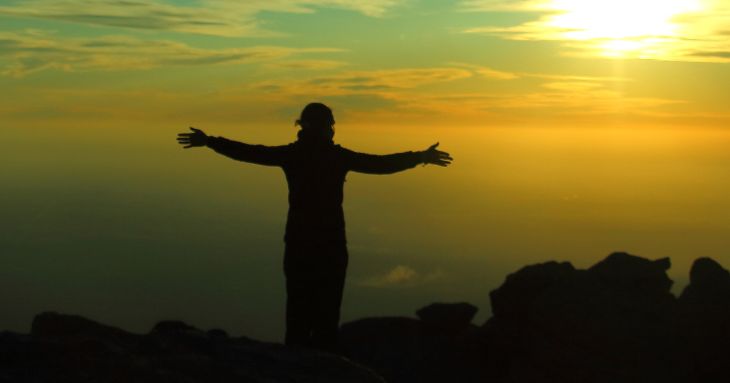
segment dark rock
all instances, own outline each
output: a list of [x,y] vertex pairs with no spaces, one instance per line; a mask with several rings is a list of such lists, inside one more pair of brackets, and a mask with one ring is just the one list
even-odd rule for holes
[[368,318],[342,324],[340,334],[340,340],[344,354],[353,360],[373,368],[389,382],[417,382],[421,383],[438,382],[481,382],[485,380],[478,365],[483,362],[483,357],[472,331],[445,331],[424,320],[401,317],[384,317],[382,318]]
[[229,337],[228,333],[224,330],[220,329],[212,329],[207,331],[207,335],[212,339],[225,339],[229,338]]
[[538,297],[551,287],[557,284],[563,283],[575,273],[575,269],[569,262],[548,262],[542,264],[527,266],[512,274],[508,275],[503,285],[490,293],[493,316],[506,320],[511,319],[519,320],[525,317],[530,306]]
[[145,338],[141,346],[141,350],[145,352],[160,353],[195,353],[208,355],[215,352],[215,345],[207,333],[181,321],[162,321],[157,323]]
[[730,360],[730,273],[715,261],[709,258],[699,258],[693,263],[690,273],[690,283],[681,294],[679,299],[678,332],[686,340],[687,356],[694,366],[694,377],[697,382],[718,381],[727,380],[728,372],[728,360]]
[[690,284],[685,288],[680,297],[680,302],[686,304],[705,304],[730,305],[730,272],[722,267],[719,263],[710,258],[699,258],[694,262],[690,271]]
[[80,316],[62,314],[54,312],[45,312],[34,316],[31,328],[31,334],[36,340],[55,341],[75,347],[76,351],[89,352],[103,352],[120,353],[137,345],[141,339],[140,335],[133,334],[115,327],[107,326]]
[[687,375],[686,369],[674,351],[679,344],[671,335],[671,320],[676,301],[670,292],[671,282],[665,273],[670,264],[667,259],[652,261],[623,253],[615,253],[587,270],[576,270],[570,264],[553,262],[526,267],[508,277],[503,285],[491,293],[494,315],[483,328],[490,347],[496,348],[503,359],[501,377],[514,381],[588,381],[592,382],[629,381],[682,381]]
[[625,253],[618,252],[611,254],[605,259],[588,269],[592,276],[600,281],[602,285],[609,287],[616,291],[625,291],[633,295],[638,294],[645,296],[661,296],[668,297],[673,283],[666,273],[671,266],[670,260],[666,258],[650,260]]
[[478,310],[477,307],[468,303],[435,303],[420,309],[416,313],[419,318],[426,324],[436,329],[445,333],[456,334],[467,330]]

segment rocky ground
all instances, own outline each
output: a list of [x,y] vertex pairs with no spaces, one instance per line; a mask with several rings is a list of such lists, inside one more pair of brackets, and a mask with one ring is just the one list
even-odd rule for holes
[[418,311],[417,318],[396,317],[368,318],[341,325],[342,356],[229,336],[222,330],[203,331],[177,321],[160,322],[147,334],[134,334],[75,316],[44,312],[35,317],[30,335],[0,332],[0,382],[384,382],[592,382],[722,382],[730,380],[730,273],[709,257],[696,260],[690,272],[690,283],[678,298],[669,293],[672,283],[665,271],[671,266],[668,259],[651,260],[616,252],[588,269],[576,269],[569,263],[550,262],[525,267],[508,276],[502,285],[490,293],[493,317],[479,327],[471,323],[478,308],[467,303],[433,304]]
[[343,357],[313,350],[287,347],[279,344],[264,343],[242,337],[234,339],[221,330],[202,331],[179,321],[159,322],[148,334],[140,335],[131,333],[77,316],[54,313],[42,313],[35,317],[30,335],[5,332],[0,335],[0,382],[17,383],[34,382],[110,382],[161,382],[165,383],[232,382],[270,383],[275,382],[339,382],[384,383],[378,374]]

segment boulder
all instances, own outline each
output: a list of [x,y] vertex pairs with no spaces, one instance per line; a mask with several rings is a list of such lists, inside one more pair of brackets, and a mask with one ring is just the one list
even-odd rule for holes
[[411,383],[452,382],[468,383],[486,381],[479,366],[484,361],[474,327],[469,323],[478,309],[469,303],[449,304],[433,304],[418,310],[419,319],[400,317],[367,318],[343,324],[340,331],[340,341],[344,355],[359,363],[372,367],[389,382]]
[[551,262],[526,267],[507,277],[504,284],[491,293],[494,316],[483,327],[489,344],[503,360],[494,368],[504,368],[498,375],[513,381],[582,381],[601,382],[642,380],[649,381],[680,381],[688,373],[673,350],[678,346],[671,334],[671,322],[675,301],[670,292],[671,281],[666,274],[669,264],[668,259],[650,260],[624,253],[615,253],[586,270],[578,270],[568,263]]
[[712,259],[707,257],[697,259],[693,264],[690,271],[690,283],[684,290],[680,296],[680,303],[688,305],[715,305],[719,307],[730,305],[730,272],[722,267],[719,263]]
[[625,293],[630,295],[629,299],[635,299],[639,296],[644,297],[658,298],[664,300],[671,299],[670,289],[673,283],[665,272],[672,266],[668,257],[655,260],[651,260],[621,252],[611,253],[607,258],[592,266],[588,270],[592,277],[599,281],[601,285],[611,289],[615,294]]
[[699,382],[712,381],[727,381],[729,373],[727,366],[730,359],[730,273],[715,261],[709,258],[699,258],[693,263],[690,273],[690,282],[680,296],[678,314],[678,332],[686,341],[687,357],[694,366],[694,379]]
[[575,268],[568,262],[549,262],[541,264],[526,266],[514,273],[507,276],[505,281],[501,287],[491,292],[490,297],[493,316],[504,320],[522,320],[528,315],[528,311],[535,300],[546,291],[557,284],[563,283],[575,274]]

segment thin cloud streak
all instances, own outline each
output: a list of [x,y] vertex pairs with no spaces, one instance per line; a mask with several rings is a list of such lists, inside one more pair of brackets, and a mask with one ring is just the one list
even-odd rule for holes
[[264,29],[257,17],[261,12],[312,13],[321,7],[331,7],[355,11],[371,17],[382,17],[392,8],[398,5],[399,1],[387,0],[359,1],[329,0],[265,0],[232,1],[214,0],[201,0],[198,5],[178,5],[163,1],[113,0],[27,0],[11,5],[0,6],[0,15],[21,18],[35,18],[98,26],[117,27],[142,30],[167,31],[196,34],[233,37],[250,36],[274,36],[278,33]]
[[427,84],[457,80],[472,77],[472,72],[459,68],[439,67],[437,68],[414,68],[387,70],[361,71],[349,71],[331,75],[312,78],[305,80],[274,80],[258,82],[252,85],[253,90],[262,90],[270,92],[281,92],[288,95],[319,95],[334,96],[364,94],[385,94],[400,90],[414,88]]
[[165,66],[200,66],[262,62],[277,60],[303,54],[340,52],[333,48],[295,48],[275,46],[259,46],[239,48],[213,49],[202,49],[192,47],[183,43],[163,40],[143,40],[126,36],[103,36],[89,39],[60,37],[54,35],[34,33],[0,33],[0,63],[4,63],[0,71],[4,76],[21,77],[37,72],[49,69],[68,71],[113,70],[141,70]]

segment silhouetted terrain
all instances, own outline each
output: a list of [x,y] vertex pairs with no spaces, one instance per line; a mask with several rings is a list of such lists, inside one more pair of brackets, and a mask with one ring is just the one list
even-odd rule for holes
[[159,322],[148,334],[138,335],[92,321],[82,317],[48,312],[35,316],[30,336],[5,332],[0,335],[0,382],[334,382],[382,383],[383,379],[370,370],[339,356],[313,350],[260,342],[243,337],[231,338],[222,330],[216,329],[205,332],[178,321]]
[[402,317],[368,318],[341,325],[342,352],[350,359],[312,350],[229,337],[221,330],[202,331],[177,321],[160,322],[146,335],[137,335],[76,316],[46,313],[35,316],[30,336],[7,332],[0,334],[0,382],[383,382],[382,378],[362,364],[370,367],[390,382],[712,382],[728,381],[730,353],[730,273],[708,257],[696,260],[690,272],[690,283],[678,298],[670,293],[672,282],[665,273],[670,266],[668,258],[653,261],[623,253],[614,253],[586,270],[576,269],[569,263],[550,262],[525,267],[507,277],[504,283],[490,294],[494,316],[480,327],[470,323],[478,309],[467,303],[429,305],[416,312],[419,319]]

